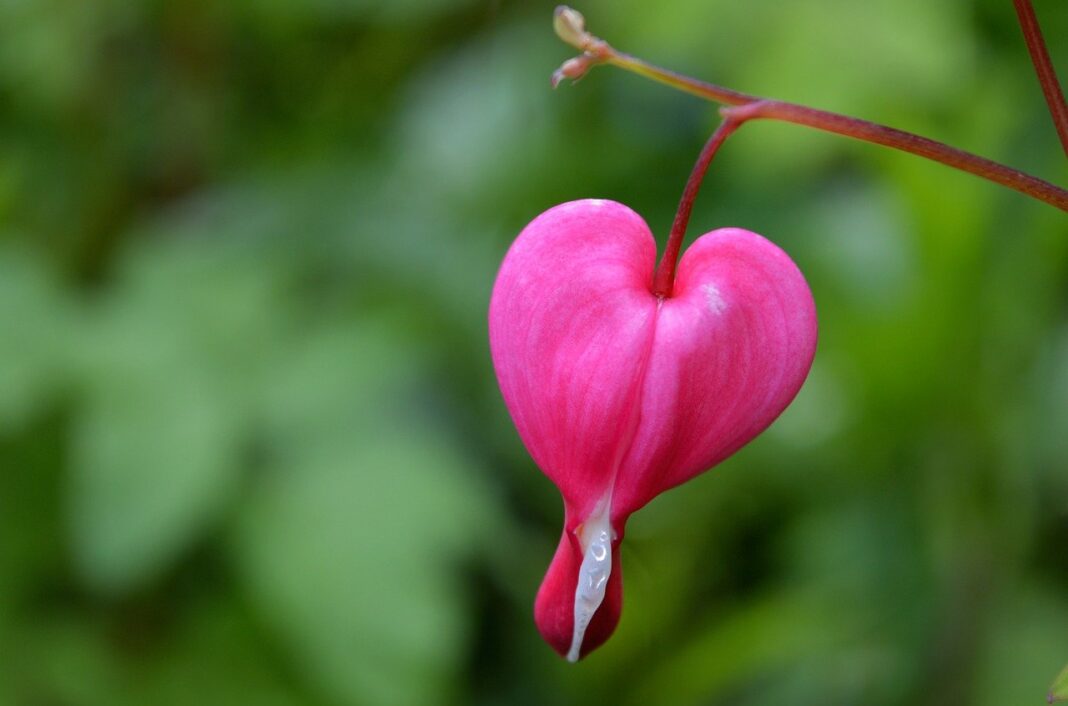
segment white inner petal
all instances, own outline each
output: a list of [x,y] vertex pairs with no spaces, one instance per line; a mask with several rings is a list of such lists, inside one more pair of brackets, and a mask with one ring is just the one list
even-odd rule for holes
[[574,603],[574,619],[573,638],[567,657],[568,661],[575,662],[579,659],[584,636],[592,617],[603,601],[612,565],[611,553],[612,531],[609,517],[610,513],[610,492],[598,505],[594,512],[582,525],[579,535],[580,542],[584,550],[584,556],[579,570]]

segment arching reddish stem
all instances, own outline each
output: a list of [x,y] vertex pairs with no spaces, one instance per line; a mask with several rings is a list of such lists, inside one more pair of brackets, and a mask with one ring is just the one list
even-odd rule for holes
[[1056,129],[1066,155],[1068,155],[1068,107],[1049,55],[1037,18],[1030,0],[1014,0],[1014,4],[1025,40]]
[[741,121],[758,118],[775,119],[847,136],[904,151],[971,173],[1047,203],[1068,212],[1068,191],[1053,184],[1010,167],[921,136],[852,117],[785,102],[765,99],[695,79],[655,66],[635,57],[616,50],[603,40],[586,32],[582,14],[562,6],[556,11],[555,22],[558,36],[584,52],[563,65],[553,76],[554,85],[564,78],[578,79],[594,66],[608,63],[711,101],[732,106],[726,111],[737,111],[732,116]]
[[1018,190],[1022,184],[1029,194],[1065,209],[1068,205],[1065,192],[1042,180],[983,158],[916,135],[873,123],[781,101],[758,100],[724,107],[720,111],[724,118],[703,148],[686,184],[663,255],[654,275],[653,291],[657,296],[670,297],[672,293],[675,269],[695,199],[712,160],[724,141],[745,122],[756,119],[773,119],[796,124],[817,127],[823,130],[873,143],[902,149],[917,155],[937,158],[942,163]]
[[782,101],[763,100],[720,109],[722,113],[741,122],[753,119],[770,119],[817,128],[821,130],[908,152],[975,175],[1044,201],[1068,212],[1068,191],[1023,172],[979,156],[924,137],[886,126]]
[[686,183],[665,249],[654,275],[653,282],[653,294],[662,297],[671,297],[673,289],[675,270],[694,202],[709,166],[720,146],[744,121],[729,117],[725,117],[704,146]]

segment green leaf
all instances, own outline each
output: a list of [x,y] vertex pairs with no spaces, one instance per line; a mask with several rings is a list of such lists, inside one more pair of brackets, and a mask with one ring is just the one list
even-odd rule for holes
[[818,631],[829,612],[827,606],[807,595],[786,594],[751,600],[725,618],[701,624],[694,620],[691,638],[672,649],[642,673],[627,703],[662,703],[687,704],[708,703],[726,694],[745,680],[755,680],[759,675],[783,669],[817,650],[825,650],[827,644],[813,640],[814,634],[825,640],[825,633]]
[[238,453],[235,437],[239,422],[208,378],[162,361],[148,361],[143,369],[128,368],[126,377],[98,388],[84,406],[74,432],[71,514],[75,560],[82,576],[97,589],[121,593],[163,569],[216,515],[235,488]]
[[231,259],[192,241],[164,245],[138,254],[118,286],[88,322],[88,333],[76,361],[83,399],[73,424],[70,512],[74,558],[82,578],[96,589],[119,594],[145,582],[167,567],[218,518],[237,489],[252,407],[251,397],[259,386],[279,306],[271,289],[270,270],[248,257]]
[[114,651],[109,649],[107,632],[100,620],[69,608],[64,611],[25,611],[15,623],[0,632],[0,704],[50,703],[77,706],[126,706],[121,694],[124,673]]
[[347,337],[332,334],[310,338],[306,349],[280,371],[269,412],[274,424],[267,453],[273,459],[240,517],[235,537],[235,558],[260,609],[288,645],[307,676],[338,703],[445,703],[470,634],[463,587],[458,581],[457,566],[492,529],[490,502],[462,455],[442,437],[428,429],[405,401],[413,392],[399,381],[419,381],[419,370],[408,362],[403,345],[378,332]]
[[1066,666],[1058,675],[1050,688],[1048,696],[1048,702],[1053,703],[1063,701],[1068,701],[1068,666]]
[[67,346],[67,331],[69,327],[69,305],[54,279],[37,260],[24,253],[5,248],[0,254],[0,328],[4,333],[0,340],[0,424],[6,430],[20,427],[40,409],[63,378],[62,352]]

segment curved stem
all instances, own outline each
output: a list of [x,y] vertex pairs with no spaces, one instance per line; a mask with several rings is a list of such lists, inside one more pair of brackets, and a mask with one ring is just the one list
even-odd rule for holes
[[605,58],[605,62],[703,99],[727,105],[740,105],[761,100],[762,98],[697,79],[651,64],[631,55],[616,51],[609,46],[605,45],[611,53]]
[[[733,117],[744,120],[760,118],[782,120],[908,152],[967,172],[1013,189],[1068,212],[1068,190],[1004,165],[920,136],[886,126],[796,104],[765,99],[699,80],[656,66],[630,55],[617,51],[606,42],[586,32],[581,14],[562,6],[556,12],[557,32],[562,38],[583,51],[582,55],[568,61],[554,75],[554,85],[564,78],[579,78],[592,67],[604,62],[711,101],[737,107],[724,110],[737,110]],[[561,24],[565,24],[566,31],[561,31]]]
[[653,283],[653,293],[660,297],[668,297],[672,295],[677,262],[695,199],[710,164],[719,148],[727,138],[744,122],[745,118],[737,119],[726,115],[703,148],[686,183],[664,252],[654,274]]
[[765,100],[721,109],[722,113],[743,121],[753,119],[771,119],[803,125],[908,152],[981,177],[1046,202],[1068,212],[1068,191],[1025,173],[990,160],[927,138],[878,124],[781,101]]
[[1056,129],[1066,155],[1068,155],[1068,108],[1048,52],[1031,0],[1013,0],[1016,11],[1025,40]]

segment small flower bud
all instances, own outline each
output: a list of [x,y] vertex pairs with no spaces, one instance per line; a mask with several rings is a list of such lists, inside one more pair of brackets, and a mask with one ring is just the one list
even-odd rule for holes
[[581,13],[567,6],[561,5],[554,10],[554,29],[557,35],[564,41],[579,49],[585,49],[591,37],[585,29],[585,19]]
[[566,78],[576,80],[585,75],[591,64],[586,56],[579,56],[568,60],[561,65],[552,75],[552,87],[555,88]]

